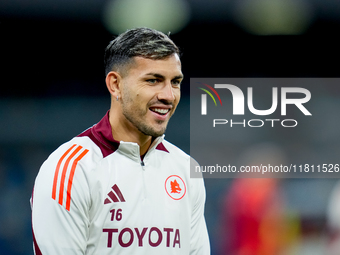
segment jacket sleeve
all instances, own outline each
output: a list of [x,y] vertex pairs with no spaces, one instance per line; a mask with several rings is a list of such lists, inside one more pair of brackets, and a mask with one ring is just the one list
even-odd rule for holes
[[32,227],[35,255],[42,254],[46,255],[53,254],[85,254],[86,246],[86,241],[88,237],[89,216],[88,213],[90,205],[90,193],[84,169],[88,160],[88,150],[77,144],[69,144],[58,149],[44,162],[35,181],[34,188],[31,199],[32,217]]
[[203,177],[199,178],[190,178],[195,191],[195,195],[193,198],[193,204],[191,226],[190,255],[210,255],[210,243],[205,220],[204,215],[204,209],[206,197],[204,182]]

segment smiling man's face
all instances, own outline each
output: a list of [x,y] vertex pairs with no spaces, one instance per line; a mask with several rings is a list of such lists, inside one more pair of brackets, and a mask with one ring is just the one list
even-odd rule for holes
[[127,123],[124,124],[131,129],[135,129],[147,136],[157,137],[163,135],[166,129],[169,120],[178,105],[180,98],[180,86],[183,76],[181,69],[181,63],[177,53],[165,59],[155,60],[139,57],[134,57],[134,62],[122,79],[121,88],[121,101],[122,113]]

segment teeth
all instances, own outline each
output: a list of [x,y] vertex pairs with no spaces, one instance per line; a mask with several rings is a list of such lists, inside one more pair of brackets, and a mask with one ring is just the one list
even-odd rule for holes
[[170,110],[168,109],[164,109],[154,108],[153,111],[161,114],[165,114]]

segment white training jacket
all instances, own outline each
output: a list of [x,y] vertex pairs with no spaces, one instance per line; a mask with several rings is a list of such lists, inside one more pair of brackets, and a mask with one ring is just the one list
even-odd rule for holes
[[153,143],[142,161],[138,145],[130,142],[118,142],[113,139],[108,113],[101,121],[78,136],[60,146],[43,164],[36,178],[31,200],[32,212],[33,241],[35,255],[66,254],[109,254],[146,255],[195,254],[203,255],[210,254],[210,245],[204,217],[205,189],[202,178],[190,178],[190,157],[175,146],[159,137]]

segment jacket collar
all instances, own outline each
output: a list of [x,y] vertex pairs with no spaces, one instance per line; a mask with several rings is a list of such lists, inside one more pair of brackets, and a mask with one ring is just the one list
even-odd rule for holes
[[[118,141],[113,138],[111,126],[109,120],[109,111],[107,111],[106,115],[95,125],[91,128],[85,131],[78,136],[87,136],[100,147],[104,157],[105,157],[118,150],[124,154],[139,158],[139,148],[138,144],[130,142]],[[149,149],[147,153],[155,149],[163,151],[169,153],[169,152],[165,147],[163,143],[164,138],[164,134],[163,136],[158,137],[154,140]]]

